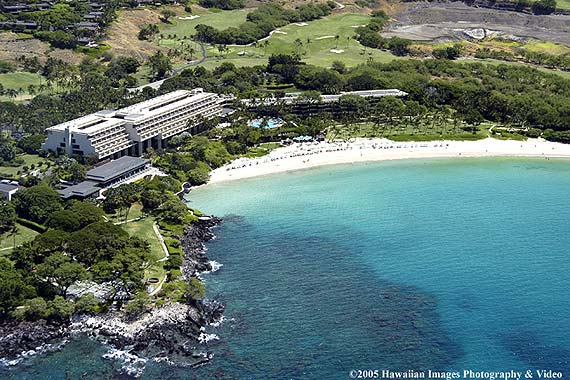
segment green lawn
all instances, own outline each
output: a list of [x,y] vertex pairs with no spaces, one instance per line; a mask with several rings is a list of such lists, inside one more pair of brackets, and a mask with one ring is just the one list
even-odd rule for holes
[[25,162],[23,164],[16,166],[0,166],[0,177],[15,178],[19,177],[18,172],[19,170],[21,175],[24,172],[23,166],[27,166],[30,168],[32,164],[36,166],[36,170],[38,167],[38,163],[43,162],[42,168],[46,167],[45,162],[46,164],[47,160],[36,155],[27,154],[17,155],[17,160],[21,159]]
[[[143,206],[139,203],[135,203],[130,207],[128,215],[128,220],[136,219],[137,218],[142,216],[143,214],[142,210]],[[125,216],[121,214],[120,216],[118,212],[114,214],[108,214],[107,216],[111,221],[115,223],[118,222],[124,222],[125,220]]]
[[557,8],[562,9],[570,9],[570,0],[558,0],[556,1],[557,5]]
[[16,222],[17,230],[15,236],[7,232],[3,234],[0,234],[0,256],[4,256],[10,253],[11,249],[6,248],[13,248],[15,241],[16,246],[21,244],[27,241],[33,240],[38,233],[37,232],[17,223]]
[[338,125],[328,128],[327,139],[338,140],[346,140],[357,137],[382,137],[397,141],[421,141],[444,140],[477,140],[489,137],[488,129],[495,124],[489,123],[482,123],[474,133],[461,128],[466,126],[462,124],[455,125],[450,121],[443,123],[432,123],[429,119],[425,119],[417,123],[400,122],[393,125],[383,124],[376,126],[371,123],[361,123],[348,126]]
[[157,262],[157,260],[164,258],[165,254],[159,241],[153,229],[154,218],[146,218],[141,220],[121,225],[121,227],[131,235],[136,236],[145,240],[149,243],[150,247],[151,259],[152,265],[146,270],[145,279],[148,279],[152,277],[157,277],[160,281],[166,275],[166,271],[163,266],[164,262]]
[[253,157],[260,157],[268,154],[273,150],[278,148],[282,146],[281,144],[277,143],[263,143],[258,146],[254,147],[248,149],[246,154],[243,156],[252,158]]
[[[214,46],[207,46],[207,59],[202,65],[210,69],[219,65],[223,62],[231,62],[238,66],[244,66],[265,65],[269,56],[274,53],[300,53],[304,62],[328,68],[336,60],[344,62],[348,66],[353,66],[371,60],[382,62],[388,62],[397,58],[391,53],[374,49],[366,49],[354,39],[355,26],[367,24],[370,18],[365,14],[347,14],[333,15],[317,20],[306,23],[306,25],[294,23],[283,27],[266,40],[270,42],[266,48],[262,41],[255,46],[228,46],[229,51],[222,53]],[[159,43],[168,47],[180,46],[180,41],[173,39],[168,39],[168,34],[175,34],[179,37],[194,34],[193,28],[196,24],[202,23],[222,28],[241,23],[243,19],[238,20],[238,16],[244,16],[245,11],[226,11],[212,14],[181,24],[178,19],[176,25],[165,27],[162,32],[166,38]],[[297,46],[295,42],[298,38],[303,46]],[[196,52],[200,52],[198,46],[192,46]],[[226,21],[219,24],[220,19]]]
[[556,55],[566,54],[570,52],[570,48],[564,45],[551,42],[535,40],[530,40],[522,45],[522,47],[529,51],[541,53],[544,53]]
[[[28,86],[31,85],[39,86],[41,84],[45,84],[46,81],[41,75],[27,72],[15,72],[9,73],[0,74],[0,83],[4,89],[13,89],[17,90],[21,89],[23,92],[15,100],[24,100],[30,97],[28,90]],[[13,98],[9,98],[6,96],[1,96],[0,100],[13,100]]]
[[539,70],[544,72],[558,75],[563,78],[570,79],[570,72],[569,72],[541,67],[525,63],[519,62],[504,61],[491,59],[474,59],[468,58],[470,59],[465,59],[459,60],[456,62],[469,63],[481,63],[493,65],[498,65],[502,64],[511,65],[523,65],[535,68]]
[[[188,14],[188,15],[178,17],[174,17],[169,20],[171,24],[160,23],[160,33],[166,36],[169,34],[176,34],[178,37],[195,35],[195,26],[199,24],[205,24],[220,29],[224,29],[230,27],[236,27],[246,21],[246,15],[251,10],[241,9],[238,10],[215,12],[208,11],[200,13],[200,11],[195,10],[193,15]],[[194,16],[200,16],[197,18],[191,19],[183,19],[186,17],[191,17]]]

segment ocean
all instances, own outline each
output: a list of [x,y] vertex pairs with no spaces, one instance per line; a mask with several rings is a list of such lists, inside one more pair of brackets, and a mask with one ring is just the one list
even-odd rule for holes
[[[215,354],[213,361],[197,369],[148,362],[142,379],[331,379],[372,378],[388,371],[420,374],[428,371],[455,372],[471,371],[474,376],[499,371],[524,371],[550,370],[563,372],[563,378],[570,378],[570,274],[570,202],[570,161],[510,158],[469,159],[465,158],[397,161],[331,166],[212,185],[193,190],[187,197],[189,206],[225,219],[215,231],[218,237],[207,245],[209,258],[223,265],[218,271],[204,276],[208,297],[220,299],[226,306],[224,323],[207,331],[213,337],[204,348]],[[68,344],[63,350],[33,358],[15,368],[0,370],[1,379],[116,379],[120,362],[100,358],[106,348],[82,338]]]

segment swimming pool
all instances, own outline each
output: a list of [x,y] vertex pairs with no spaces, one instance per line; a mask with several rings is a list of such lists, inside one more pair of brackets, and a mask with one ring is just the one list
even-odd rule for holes
[[276,128],[281,126],[283,122],[281,119],[256,119],[249,122],[249,125],[253,126],[255,128],[262,128],[267,129]]

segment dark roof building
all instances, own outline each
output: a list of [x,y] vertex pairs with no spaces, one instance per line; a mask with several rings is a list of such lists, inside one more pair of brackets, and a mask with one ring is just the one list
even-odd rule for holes
[[72,198],[83,199],[91,197],[96,197],[102,189],[99,187],[97,182],[89,181],[84,181],[76,185],[70,186],[61,190],[56,190],[63,198],[68,199]]
[[150,160],[138,157],[124,156],[118,159],[102,165],[88,171],[86,175],[87,180],[95,181],[104,185],[105,186],[127,179],[150,166]]
[[120,184],[130,179],[138,174],[145,172],[151,165],[151,160],[137,157],[123,156],[123,157],[87,171],[86,180],[77,184],[65,188],[57,191],[61,196],[66,199],[70,198],[83,199],[91,197],[98,197],[103,189]]
[[0,182],[0,199],[5,199],[9,201],[11,201],[13,194],[17,192],[20,188],[18,184],[14,182],[4,180]]

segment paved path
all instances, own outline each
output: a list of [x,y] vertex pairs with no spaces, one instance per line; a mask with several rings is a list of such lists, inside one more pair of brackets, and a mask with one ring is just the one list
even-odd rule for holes
[[[158,228],[156,221],[153,224],[153,229],[163,249],[165,254],[164,258],[158,260],[157,262],[165,261],[169,259],[169,254],[168,249],[164,242],[164,240]],[[154,296],[156,294],[161,290],[163,285],[166,280],[167,277],[166,274],[157,286],[153,291],[149,293],[150,296]]]
[[141,90],[146,87],[150,87],[156,90],[160,88],[164,81],[178,74],[184,70],[191,67],[198,65],[202,63],[206,60],[207,56],[206,51],[204,44],[200,42],[200,47],[202,54],[202,58],[196,61],[192,61],[187,65],[181,68],[173,70],[170,76],[161,80],[153,82],[137,87],[128,89],[129,92],[133,92]]

